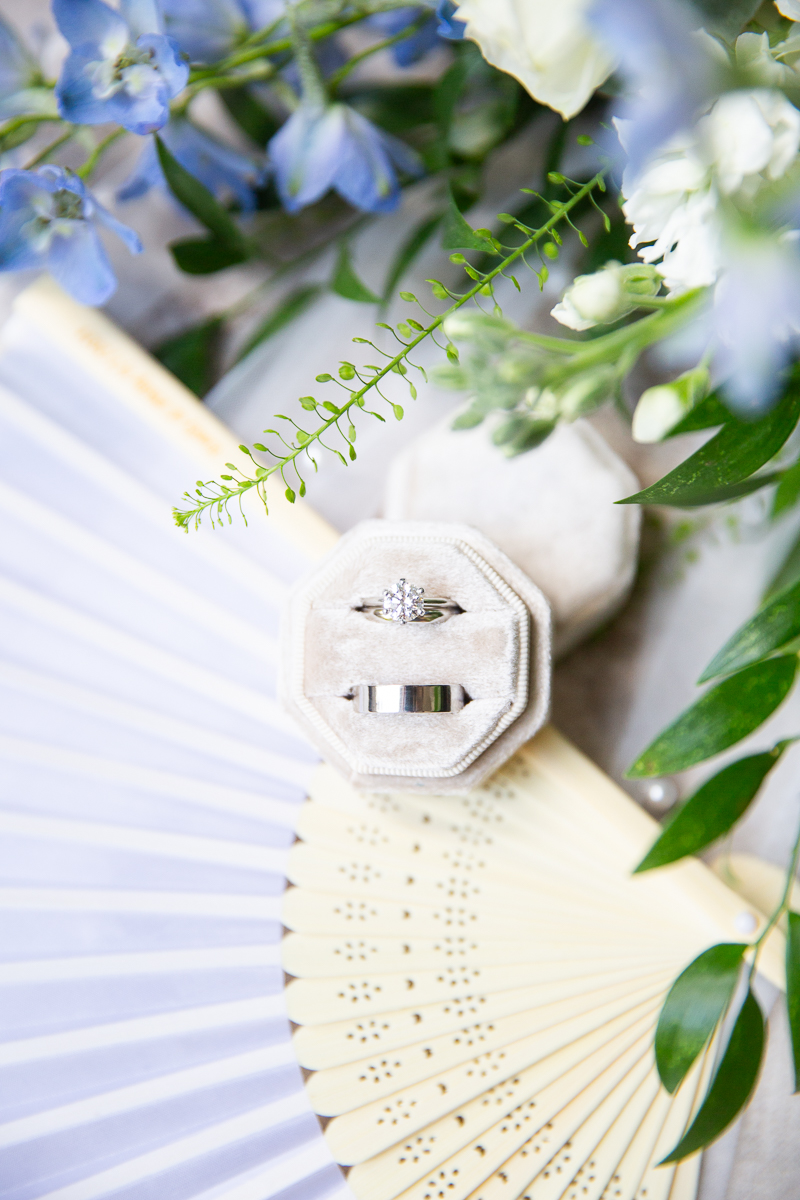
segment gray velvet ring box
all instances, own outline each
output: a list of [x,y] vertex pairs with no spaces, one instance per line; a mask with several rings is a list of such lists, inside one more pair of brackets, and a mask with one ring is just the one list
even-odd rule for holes
[[[356,526],[293,591],[286,610],[281,642],[280,691],[284,704],[325,758],[357,786],[373,789],[468,790],[493,772],[544,724],[550,707],[551,625],[549,605],[534,583],[486,537],[467,525],[421,521],[389,522],[371,519]],[[461,684],[470,700],[460,712],[441,714],[360,714],[349,697],[357,684]],[[369,619],[359,607],[402,577],[425,588],[426,595],[449,598],[464,611],[439,624],[400,624]]]

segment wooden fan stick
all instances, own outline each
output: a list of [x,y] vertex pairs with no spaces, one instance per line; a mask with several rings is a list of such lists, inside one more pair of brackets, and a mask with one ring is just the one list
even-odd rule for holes
[[648,1053],[652,1030],[652,1016],[649,1012],[542,1088],[542,1072],[538,1064],[495,1086],[481,1096],[428,1126],[423,1132],[360,1165],[353,1167],[347,1177],[359,1200],[392,1200],[422,1178],[431,1179],[430,1172],[438,1168],[470,1178],[470,1163],[487,1160],[486,1179],[491,1175],[493,1156],[498,1156],[497,1167],[538,1134],[554,1144],[550,1134],[555,1117],[570,1106],[582,1105],[581,1111],[591,1112],[600,1097],[628,1073]]

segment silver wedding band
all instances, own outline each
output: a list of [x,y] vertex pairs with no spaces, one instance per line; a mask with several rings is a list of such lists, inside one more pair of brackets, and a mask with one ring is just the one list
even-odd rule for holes
[[462,685],[376,685],[360,684],[353,687],[352,698],[356,711],[360,714],[388,714],[409,713],[438,714],[459,712],[468,701]]

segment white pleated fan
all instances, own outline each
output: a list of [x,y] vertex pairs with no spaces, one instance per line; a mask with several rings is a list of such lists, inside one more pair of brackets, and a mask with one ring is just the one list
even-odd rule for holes
[[[653,1028],[665,988],[691,957],[716,940],[734,938],[741,902],[697,862],[635,879],[628,873],[652,839],[655,824],[554,732],[546,731],[489,784],[465,798],[357,795],[324,766],[283,715],[275,696],[278,613],[291,583],[336,537],[309,509],[290,509],[276,490],[271,517],[183,536],[173,526],[169,509],[181,490],[237,454],[232,436],[176,382],[100,315],[80,308],[44,280],[22,295],[0,342],[0,911],[0,1192],[4,1200],[454,1200],[685,1199],[696,1194],[697,1159],[672,1169],[654,1166],[687,1127],[713,1065],[713,1046],[672,1099],[659,1087],[652,1061]],[[765,973],[780,973],[765,951]]]
[[173,525],[170,506],[199,475],[208,478],[237,453],[231,435],[169,376],[98,314],[83,310],[43,281],[22,296],[0,342],[0,993],[0,1193],[4,1200],[267,1200],[332,1200],[351,1196],[309,1104],[291,1045],[280,962],[280,913],[286,856],[316,756],[284,717],[274,694],[277,624],[287,587],[332,536],[311,513],[277,511],[268,522],[253,507],[251,525],[183,535]]

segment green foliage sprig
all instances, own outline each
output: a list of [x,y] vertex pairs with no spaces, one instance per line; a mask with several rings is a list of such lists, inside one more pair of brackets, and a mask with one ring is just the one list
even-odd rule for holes
[[[791,911],[793,886],[800,856],[800,829],[789,856],[782,895],[755,943],[718,945],[702,953],[676,980],[662,1008],[656,1038],[657,1063],[662,1082],[671,1091],[679,1085],[697,1055],[717,1039],[740,983],[745,989],[722,1058],[703,1102],[689,1130],[664,1161],[676,1162],[714,1141],[746,1105],[756,1083],[764,1051],[764,1018],[751,987],[762,947],[776,925],[786,917],[786,998],[796,1075],[795,1091],[800,1089],[800,914]],[[720,679],[656,738],[629,769],[630,777],[643,777],[681,770],[719,754],[757,729],[787,699],[797,676],[800,629],[800,538],[790,548],[757,613],[730,637],[700,676],[699,683]],[[800,417],[800,367],[788,375],[781,401],[767,416],[753,423],[735,419],[713,394],[700,403],[670,435],[697,429],[721,427],[705,445],[661,480],[624,502],[690,507],[724,501],[778,484],[771,512],[776,520],[800,503],[800,458],[776,469],[762,470],[779,454],[797,428]],[[773,770],[800,735],[777,742],[771,749],[732,761],[705,781],[668,822],[636,871],[652,870],[700,852],[731,831],[750,808]]]
[[[409,365],[424,375],[423,369],[410,362],[409,355],[421,342],[435,335],[449,317],[479,295],[492,296],[494,280],[505,275],[509,267],[552,231],[587,196],[597,189],[604,190],[604,169],[573,191],[564,202],[550,202],[551,216],[540,228],[534,230],[510,217],[510,221],[526,235],[523,243],[506,252],[489,231],[473,231],[459,215],[463,239],[501,260],[489,270],[481,271],[469,264],[461,253],[454,256],[474,284],[459,295],[437,280],[430,281],[435,299],[452,299],[451,306],[424,325],[410,317],[395,329],[382,323],[400,343],[401,349],[392,356],[367,339],[353,339],[368,345],[386,360],[382,365],[368,364],[358,367],[348,361],[340,363],[336,376],[327,372],[317,376],[317,383],[335,382],[349,393],[342,405],[308,396],[300,398],[301,408],[325,418],[314,429],[306,430],[290,417],[277,414],[287,424],[283,430],[271,429],[263,431],[278,439],[279,446],[255,443],[253,449],[272,458],[268,465],[260,465],[247,445],[239,448],[254,462],[255,472],[250,476],[234,464],[226,464],[235,475],[222,475],[220,481],[198,482],[194,496],[187,491],[188,508],[174,510],[175,523],[182,528],[197,527],[205,513],[213,522],[231,517],[229,507],[232,501],[239,503],[247,492],[254,491],[267,509],[266,483],[274,474],[280,476],[290,503],[307,492],[299,461],[303,455],[317,469],[311,450],[317,445],[334,453],[344,465],[356,459],[354,415],[361,410],[383,422],[384,416],[366,408],[366,398],[373,390],[398,420],[403,418],[403,407],[386,399],[379,386],[392,373],[406,379],[411,399],[416,399],[416,390],[408,375]],[[342,449],[327,445],[324,439],[329,432],[341,439]],[[455,363],[459,360],[454,346],[444,348]],[[406,301],[419,303],[411,293],[400,293]],[[343,418],[348,417],[347,430],[342,429]],[[290,426],[293,430],[288,439],[283,436]],[[290,483],[287,471],[294,472]],[[357,378],[359,386],[349,386]]]

